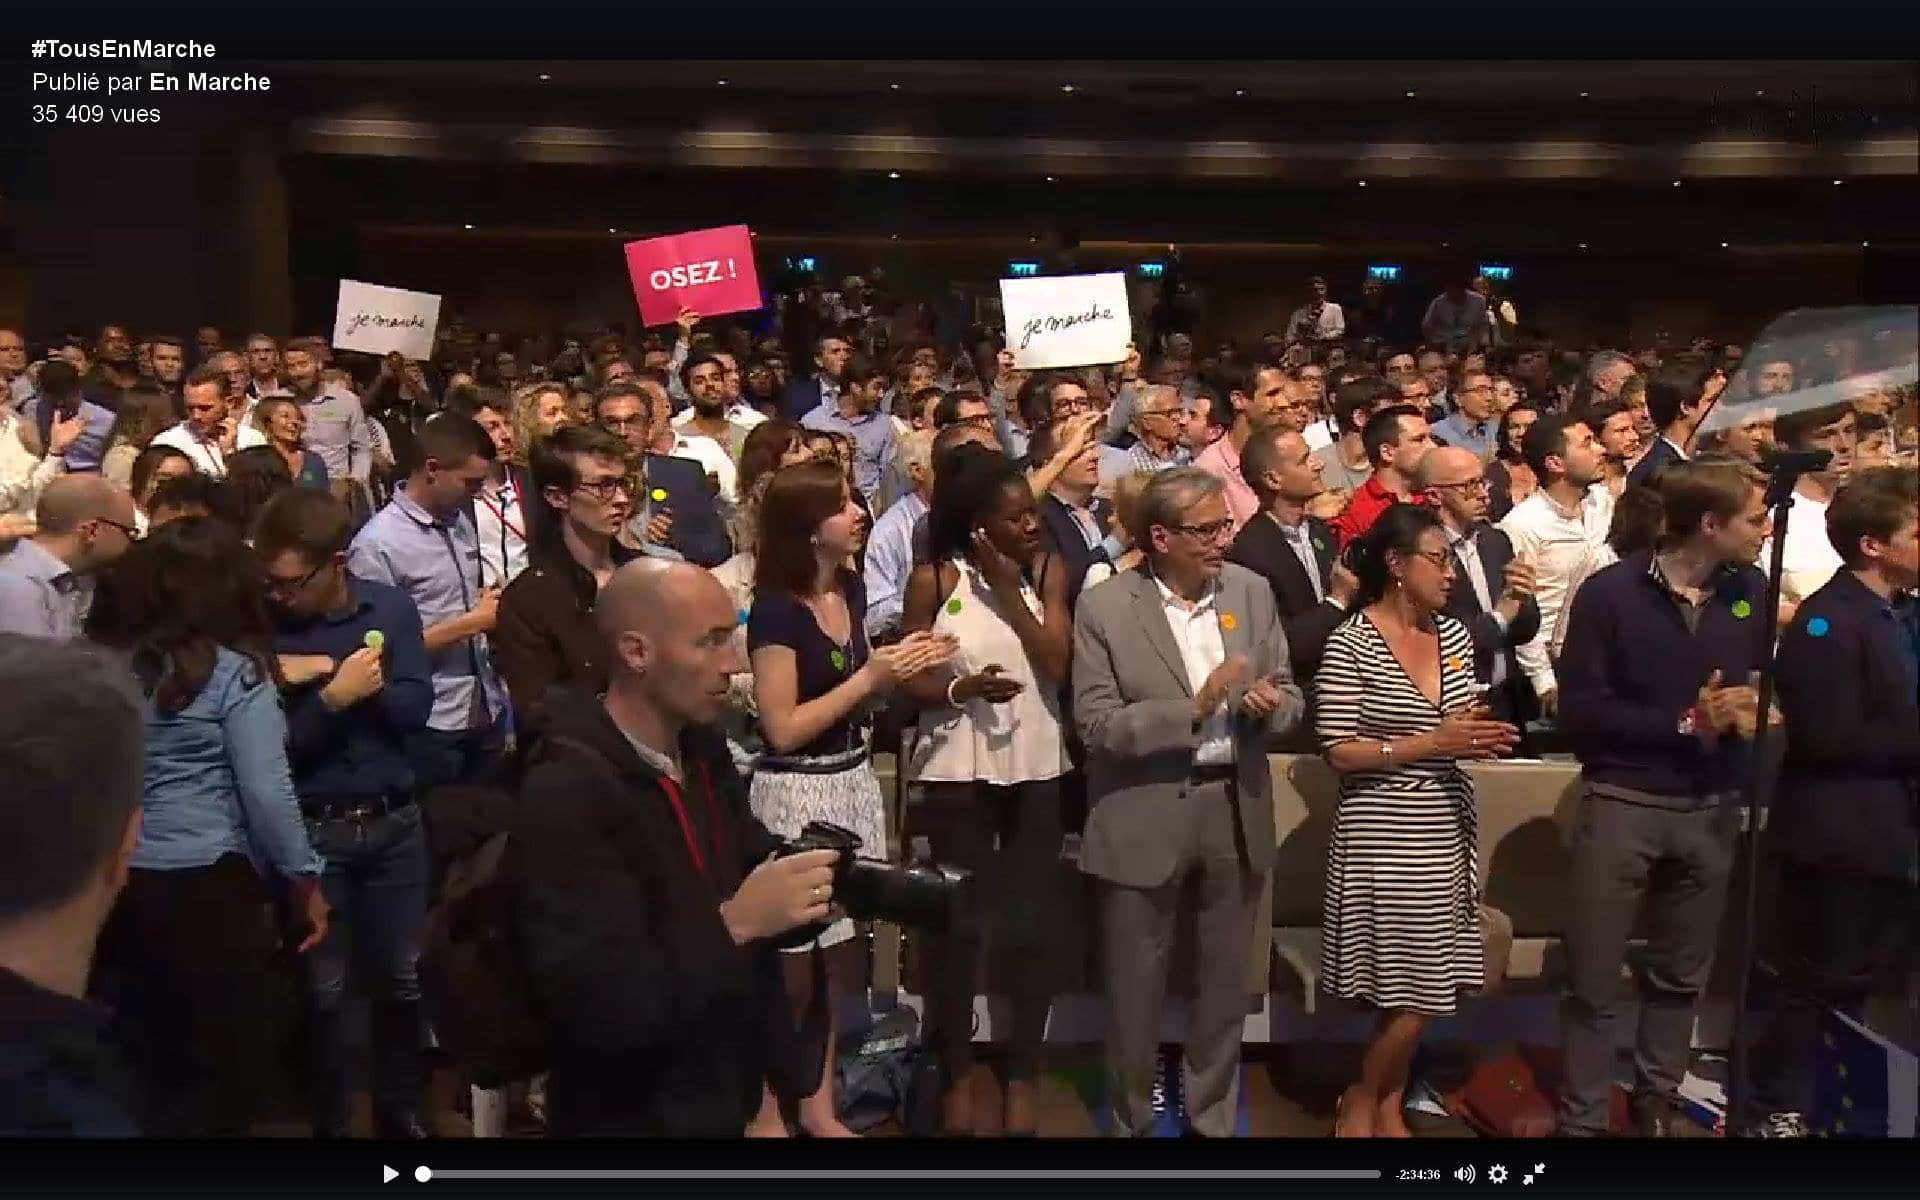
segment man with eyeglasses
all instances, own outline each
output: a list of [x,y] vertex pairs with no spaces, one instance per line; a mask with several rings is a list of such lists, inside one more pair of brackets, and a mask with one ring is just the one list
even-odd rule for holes
[[1483,461],[1468,448],[1436,446],[1423,457],[1416,477],[1420,488],[1435,499],[1457,573],[1466,585],[1452,587],[1444,612],[1467,627],[1474,640],[1476,677],[1490,689],[1485,701],[1494,719],[1522,727],[1519,683],[1524,677],[1514,651],[1539,633],[1540,610],[1533,597],[1534,571],[1530,561],[1516,555],[1505,532],[1487,524],[1490,496]]
[[375,1136],[424,1138],[424,1071],[419,1042],[421,992],[417,964],[429,888],[428,854],[409,742],[426,727],[435,696],[421,618],[406,591],[356,576],[346,566],[352,514],[326,491],[297,488],[282,492],[264,506],[253,528],[253,548],[265,572],[285,690],[289,769],[312,845],[325,864],[320,886],[334,916],[326,937],[310,953],[314,1136],[349,1137],[355,1039],[348,1018],[348,971],[369,1003]]
[[617,541],[636,507],[620,440],[593,427],[565,427],[534,445],[530,460],[532,502],[543,506],[545,519],[535,522],[530,566],[503,594],[492,646],[516,713],[537,724],[541,705],[552,688],[567,686],[592,696],[607,686],[607,669],[592,619],[596,597],[620,565],[639,555]]
[[1174,468],[1156,474],[1143,489],[1135,532],[1147,564],[1089,589],[1076,606],[1073,661],[1074,719],[1087,753],[1089,811],[1080,864],[1097,882],[1102,934],[1109,1085],[1117,1134],[1143,1137],[1157,1121],[1152,1104],[1171,944],[1185,914],[1193,920],[1196,979],[1184,1051],[1185,1109],[1193,1132],[1218,1138],[1235,1135],[1241,1030],[1248,1000],[1250,943],[1269,924],[1255,910],[1276,854],[1267,740],[1298,725],[1305,702],[1291,675],[1287,640],[1266,581],[1225,559],[1233,525],[1218,479],[1196,468]]
[[626,445],[629,461],[640,471],[626,536],[631,545],[651,556],[681,559],[709,567],[717,566],[732,555],[731,544],[715,505],[705,466],[692,458],[653,452],[657,432],[672,438],[664,386],[651,379],[630,379],[607,385],[595,400],[596,425]]
[[1137,389],[1131,427],[1136,439],[1132,446],[1124,450],[1109,447],[1102,452],[1102,481],[1110,481],[1135,472],[1155,472],[1186,464],[1192,460],[1187,441],[1187,426],[1192,415],[1177,389],[1167,384],[1150,384]]
[[136,516],[131,496],[95,474],[54,478],[41,493],[35,511],[36,530],[0,556],[0,631],[69,641],[78,636],[92,598],[92,579],[126,553],[134,537]]
[[1459,372],[1451,392],[1458,409],[1433,426],[1432,435],[1436,444],[1468,450],[1483,462],[1490,460],[1496,448],[1498,422],[1495,411],[1493,379],[1483,370]]

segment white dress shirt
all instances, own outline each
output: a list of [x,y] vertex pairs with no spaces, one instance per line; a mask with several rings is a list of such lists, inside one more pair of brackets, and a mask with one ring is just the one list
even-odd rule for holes
[[474,516],[481,557],[481,580],[483,588],[505,588],[527,565],[526,515],[522,499],[511,476],[496,490],[490,482],[475,499]]
[[[1179,649],[1191,689],[1197,694],[1211,673],[1224,662],[1226,655],[1217,608],[1217,588],[1210,586],[1198,602],[1190,604],[1174,593],[1156,577],[1155,581],[1172,636]],[[1203,721],[1194,762],[1201,766],[1229,765],[1236,761],[1228,706],[1224,703]]]
[[[216,478],[224,478],[226,474],[226,456],[217,441],[204,440],[190,422],[183,422],[155,436],[150,444],[170,447],[179,450],[189,458],[198,471]],[[235,446],[236,450],[268,445],[267,438],[250,421],[239,423]]]
[[[1447,531],[1450,547],[1474,591],[1478,603],[1482,610],[1492,615],[1502,634],[1506,633],[1507,623],[1495,610],[1495,598],[1485,571],[1485,565],[1477,546],[1477,527],[1464,535],[1455,535],[1451,529]],[[1506,656],[1503,650],[1494,655],[1488,684],[1496,688],[1506,681]]]
[[720,497],[731,502],[735,499],[737,487],[737,467],[723,446],[712,438],[701,435],[690,436],[676,431],[674,445],[668,454],[695,460],[700,463],[704,471],[717,480]]
[[[749,430],[769,419],[766,415],[746,404],[735,404],[727,408],[724,415],[727,422]],[[683,428],[698,417],[696,408],[688,407],[675,414],[671,419],[672,427]]]
[[1312,523],[1303,516],[1294,526],[1289,527],[1270,511],[1268,514],[1282,533],[1284,539],[1300,563],[1310,582],[1316,601],[1324,601],[1326,597],[1322,583],[1318,559],[1312,544]]
[[1561,509],[1543,489],[1517,504],[1497,526],[1510,538],[1516,556],[1527,556],[1536,568],[1535,599],[1540,611],[1540,634],[1516,650],[1517,657],[1537,696],[1558,690],[1549,647],[1563,612],[1577,588],[1588,576],[1617,559],[1606,540],[1615,501],[1604,483],[1589,488],[1579,508],[1571,512]]
[[[1782,596],[1795,604],[1803,601],[1826,584],[1845,565],[1828,536],[1826,519],[1829,502],[1810,498],[1797,489],[1791,496],[1785,539]],[[1771,562],[1774,540],[1770,537],[1762,548],[1759,561],[1763,566]]]

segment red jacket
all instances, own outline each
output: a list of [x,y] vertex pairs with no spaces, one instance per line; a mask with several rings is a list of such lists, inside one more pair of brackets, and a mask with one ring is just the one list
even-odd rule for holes
[[1331,523],[1338,537],[1340,547],[1344,550],[1354,539],[1366,533],[1385,511],[1395,503],[1405,502],[1430,508],[1432,501],[1425,493],[1418,493],[1410,500],[1404,501],[1381,485],[1375,475],[1370,475],[1362,486],[1355,492],[1348,505]]

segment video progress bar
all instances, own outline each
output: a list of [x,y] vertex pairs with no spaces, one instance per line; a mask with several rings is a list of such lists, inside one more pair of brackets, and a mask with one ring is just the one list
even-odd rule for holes
[[1380,1169],[1208,1169],[1185,1171],[1155,1170],[1092,1170],[930,1169],[914,1170],[870,1168],[785,1170],[687,1169],[429,1169],[424,1180],[685,1180],[708,1179],[745,1180],[856,1180],[860,1179],[1069,1180],[1380,1180],[1384,1174]]

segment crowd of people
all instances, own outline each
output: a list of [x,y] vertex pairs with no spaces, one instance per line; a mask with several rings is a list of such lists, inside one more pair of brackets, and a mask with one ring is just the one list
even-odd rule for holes
[[[1652,932],[1638,970],[1633,1129],[1666,1136],[1685,1124],[1677,1093],[1725,899],[1761,722],[1784,726],[1771,840],[1790,902],[1780,961],[1790,985],[1755,1054],[1758,1101],[1739,1128],[1803,1135],[1818,1011],[1863,1003],[1876,951],[1908,944],[1920,769],[1914,389],[1873,374],[1914,362],[1912,328],[1832,341],[1814,361],[1714,342],[1574,351],[1522,327],[1512,302],[1462,278],[1427,306],[1415,346],[1382,341],[1378,280],[1345,313],[1318,277],[1307,305],[1252,350],[1154,322],[1118,362],[1032,373],[951,296],[901,305],[876,277],[795,293],[748,317],[514,343],[449,322],[432,362],[337,354],[319,337],[133,335],[118,323],[31,354],[18,331],[0,333],[0,745],[11,781],[0,813],[0,1131],[242,1136],[262,1121],[276,973],[303,980],[308,1114],[317,1137],[348,1136],[356,1078],[370,1078],[377,1136],[427,1137],[435,1004],[419,964],[437,889],[473,834],[507,833],[508,928],[543,1049],[532,1086],[476,1086],[462,1100],[478,1136],[501,1135],[509,1107],[531,1105],[551,1134],[849,1136],[835,1092],[834,1012],[868,988],[867,926],[840,904],[834,851],[785,852],[818,821],[853,833],[867,858],[900,860],[908,842],[977,882],[979,918],[917,938],[928,1041],[942,1066],[944,1130],[973,1133],[974,999],[999,958],[1010,1018],[993,1026],[1005,1132],[1033,1134],[1047,1013],[1063,987],[1065,854],[1092,888],[1114,1127],[1147,1133],[1176,929],[1195,931],[1183,1098],[1195,1133],[1234,1134],[1247,963],[1275,854],[1270,752],[1323,754],[1340,784],[1324,879],[1323,987],[1380,1018],[1334,1117],[1338,1136],[1404,1136],[1408,1076],[1424,1030],[1486,984],[1472,762],[1560,749],[1585,773],[1568,886],[1563,1134],[1607,1134],[1628,934],[1643,902]],[[1775,449],[1827,452],[1793,490],[1779,623],[1766,624],[1767,466]],[[892,830],[874,756],[893,753],[916,798]],[[1779,642],[1777,712],[1760,713],[1756,677]],[[1787,403],[1815,384],[1840,389],[1829,404]],[[1701,432],[1717,404],[1742,417]]]

